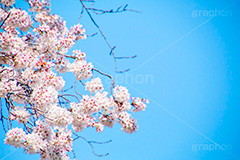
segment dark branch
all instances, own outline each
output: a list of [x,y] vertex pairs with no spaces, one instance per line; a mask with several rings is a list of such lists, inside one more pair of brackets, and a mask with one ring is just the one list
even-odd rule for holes
[[3,26],[6,21],[10,16],[11,13],[9,11],[8,15],[4,20],[0,26],[0,28]]
[[[88,8],[84,3],[83,4],[84,0],[79,0],[82,5],[83,9],[84,8],[92,22],[96,27],[99,31],[107,44],[110,49],[110,55],[112,55],[114,59],[115,67],[115,72],[120,73],[126,72],[130,70],[131,69],[121,70],[123,71],[118,71],[117,67],[117,63],[116,59],[124,59],[135,58],[136,56],[136,55],[134,56],[121,58],[122,57],[116,57],[114,51],[114,50],[116,47],[117,46],[112,47],[107,38],[99,26],[94,19],[89,11],[89,10],[94,11],[93,6],[93,4],[91,8]],[[115,11],[113,12],[117,12],[121,11],[120,9],[127,11],[129,9],[126,9],[128,5],[125,5],[122,9],[122,6],[118,7],[119,8]],[[83,12],[83,10],[80,15],[81,18]],[[107,13],[107,12],[108,11],[104,12]],[[93,3],[94,5],[94,0]],[[101,11],[100,9],[99,11]]]
[[115,80],[114,82],[113,77],[108,74],[102,72],[97,69],[93,68],[92,70],[96,71],[101,74],[110,78],[111,80],[111,85],[110,89],[112,96],[113,94],[112,92],[113,88],[115,88]]
[[92,144],[92,143],[99,144],[104,144],[112,142],[111,140],[103,142],[89,141],[85,138],[76,134],[77,133],[72,133],[77,137],[72,140],[74,141],[80,138],[82,139],[89,144],[91,148],[94,155],[99,157],[103,157],[109,155],[109,153],[103,154],[98,154],[96,153]]
[[93,8],[91,7],[92,8],[88,8],[93,11],[95,14],[99,15],[107,13],[119,13],[127,11],[135,12],[139,13],[143,13],[140,11],[131,9],[127,9],[128,5],[127,3],[126,5],[122,6],[124,5],[119,6],[116,10],[110,9],[112,10],[105,10]]

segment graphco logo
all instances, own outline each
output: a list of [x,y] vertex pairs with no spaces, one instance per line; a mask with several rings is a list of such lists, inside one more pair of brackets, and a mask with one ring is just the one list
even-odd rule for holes
[[232,11],[230,10],[220,10],[214,9],[216,10],[193,10],[192,12],[192,16],[193,18],[202,17],[214,17],[218,16],[219,17],[223,17],[232,16]]
[[221,151],[232,150],[232,145],[228,144],[221,144],[223,145],[215,144],[193,144],[192,146],[192,150],[193,152],[202,151]]
[[[120,74],[113,76],[114,80],[116,84],[153,84],[154,82],[154,76],[151,74],[131,74],[128,73],[124,74]],[[106,79],[106,82],[108,83],[111,81],[108,79]]]

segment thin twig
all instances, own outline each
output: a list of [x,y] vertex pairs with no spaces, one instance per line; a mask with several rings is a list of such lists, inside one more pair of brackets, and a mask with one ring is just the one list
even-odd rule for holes
[[0,26],[0,29],[6,21],[10,16],[11,12],[9,12],[8,15],[4,20]]
[[0,100],[1,114],[1,120],[3,127],[4,132],[6,133],[7,132],[5,126],[3,118],[4,118],[3,114],[2,103],[2,97]]
[[75,80],[75,84],[74,88],[76,95],[77,93],[80,97],[84,97],[78,92],[77,91],[77,80]]
[[109,153],[103,154],[96,154],[96,153],[92,144],[93,143],[100,144],[104,144],[112,142],[111,140],[103,142],[89,141],[85,138],[76,134],[77,133],[72,133],[77,137],[72,140],[74,141],[80,138],[82,139],[89,144],[91,148],[94,155],[100,157],[106,156],[110,154]]
[[108,74],[102,72],[97,69],[93,68],[92,70],[96,71],[101,74],[110,78],[111,80],[111,85],[110,89],[112,96],[113,94],[112,92],[113,88],[115,88],[115,82],[113,78],[113,77]]
[[73,86],[70,87],[64,90],[64,92],[65,92],[73,88]]
[[98,34],[97,31],[96,33],[89,35],[86,36],[88,37],[93,37]]
[[71,102],[65,97],[63,96],[70,96],[75,97],[78,101],[79,103],[80,101],[80,99],[76,96],[72,94],[62,94],[64,95],[59,95],[60,97],[65,99],[66,101]]
[[138,56],[136,55],[128,57],[114,57],[117,59],[123,59],[136,58]]
[[[114,59],[115,67],[115,72],[120,73],[126,72],[130,70],[131,69],[121,70],[123,71],[118,71],[117,67],[117,63],[116,59],[120,59],[120,57],[118,57],[116,58],[114,51],[114,49],[117,47],[115,46],[112,47],[105,35],[99,26],[94,19],[89,11],[89,10],[93,10],[90,8],[86,7],[86,6],[83,2],[83,0],[79,0],[83,7],[87,13],[89,17],[93,23],[97,28],[101,34],[107,44],[110,49],[110,55],[112,55]],[[132,56],[127,59],[131,58],[135,58],[137,56]],[[125,6],[124,8],[126,8]]]
[[139,13],[143,13],[140,11],[131,9],[127,9],[128,5],[129,4],[124,5],[124,8],[123,5],[119,6],[116,10],[110,9],[112,10],[105,10],[93,8],[94,7],[88,8],[91,9],[95,14],[99,15],[107,13],[119,13],[129,11]]
[[82,5],[82,11],[81,9],[80,15],[78,20],[78,24],[80,24],[80,21],[84,11],[84,7]]

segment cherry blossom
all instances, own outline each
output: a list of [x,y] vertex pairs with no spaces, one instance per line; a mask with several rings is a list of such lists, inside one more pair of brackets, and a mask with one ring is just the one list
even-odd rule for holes
[[27,31],[31,28],[30,27],[33,23],[31,19],[31,18],[26,11],[14,8],[13,8],[9,10],[10,14],[10,15],[6,22],[6,25],[18,28],[23,31]]
[[[87,54],[78,48],[73,50],[73,46],[79,41],[87,38],[85,31],[82,25],[78,23],[68,29],[64,20],[58,15],[51,13],[51,5],[49,0],[28,0],[26,3],[30,5],[29,11],[16,7],[15,0],[1,0],[0,15],[1,28],[0,35],[0,97],[6,107],[6,115],[1,113],[3,126],[6,136],[3,143],[19,148],[23,149],[25,153],[32,154],[39,154],[42,160],[48,159],[53,160],[65,160],[70,159],[69,152],[73,150],[73,144],[74,140],[73,136],[87,128],[93,128],[98,132],[103,132],[104,127],[113,127],[114,124],[120,124],[124,132],[131,133],[136,132],[138,128],[136,120],[132,116],[133,113],[145,110],[148,100],[141,98],[131,96],[127,88],[119,85],[115,86],[114,80],[111,76],[96,69],[93,65],[87,58]],[[102,78],[111,78],[111,83],[108,84],[102,83]],[[70,74],[72,81],[65,81]],[[98,75],[95,71],[101,74],[101,80]],[[19,123],[11,123],[16,120]],[[69,83],[71,87],[68,90]],[[4,124],[8,124],[6,128]]]
[[14,146],[16,148],[21,148],[19,147],[23,146],[24,142],[25,133],[22,128],[15,127],[17,128],[14,128],[8,131],[7,135],[6,133],[6,138],[4,140],[6,145],[7,144]]
[[49,10],[47,8],[51,5],[49,0],[41,0],[43,1],[37,0],[29,0],[29,5],[31,6],[30,11],[33,12],[41,12]]
[[39,120],[37,121],[36,122],[36,126],[33,127],[33,133],[39,134],[37,135],[43,140],[50,140],[52,136],[54,133],[51,127],[48,123],[43,122]]
[[119,113],[118,117],[120,121],[118,122],[122,125],[122,129],[124,132],[131,133],[136,132],[138,128],[137,124],[136,126],[136,121],[133,117],[132,119],[131,116],[129,113],[125,112],[120,112],[122,113]]
[[[2,21],[7,17],[7,13],[1,8],[0,9],[0,21]],[[7,2],[9,0],[4,0]]]
[[39,136],[38,134],[32,133],[33,134],[28,134],[24,136],[24,142],[23,146],[24,150],[30,154],[35,154],[39,152],[40,150],[41,149],[42,149],[44,145],[43,141]]
[[118,86],[113,89],[114,91],[114,96],[116,101],[120,102],[129,101],[130,97],[130,93],[129,95],[128,90],[126,87],[120,86]]
[[15,0],[1,0],[0,2],[4,5],[8,6],[8,7],[13,5],[15,2]]
[[64,127],[72,123],[72,118],[73,120],[71,113],[72,112],[67,111],[67,109],[54,105],[55,106],[51,106],[51,108],[47,111],[46,116],[46,120],[50,125],[55,126]]
[[113,112],[113,113],[106,114],[102,114],[99,118],[99,122],[105,126],[110,127],[112,127],[114,124],[117,118],[117,114]]
[[101,92],[103,90],[103,86],[100,78],[97,77],[97,78],[92,79],[91,81],[86,83],[85,85],[85,89],[90,91],[92,93],[90,94],[97,92],[97,91]]
[[148,100],[143,98],[141,99],[137,97],[132,97],[131,100],[132,100],[132,104],[134,108],[132,111],[134,112],[138,112],[144,110],[145,110],[146,106],[147,107],[145,103],[149,103],[149,101]]
[[31,115],[25,108],[19,107],[18,106],[16,107],[11,111],[11,115],[10,118],[12,120],[16,120],[20,122],[18,123],[26,123],[29,119]]

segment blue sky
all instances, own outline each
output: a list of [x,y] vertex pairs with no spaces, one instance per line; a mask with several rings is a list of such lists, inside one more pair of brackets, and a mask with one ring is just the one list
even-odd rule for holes
[[[142,160],[210,160],[214,159],[223,160],[240,160],[239,134],[240,128],[239,124],[240,74],[239,38],[240,34],[239,9],[240,1],[206,0],[187,0],[183,1],[171,0],[167,1],[159,0],[138,1],[134,0],[97,0],[96,7],[107,9],[116,8],[123,4],[129,4],[129,8],[140,10],[142,13],[125,12],[120,14],[109,14],[99,16],[93,15],[96,21],[102,29],[111,44],[117,46],[115,53],[120,56],[129,56],[137,54],[138,58],[130,60],[118,60],[118,67],[123,70],[129,68],[129,73],[119,74],[114,73],[114,65],[112,57],[108,55],[109,49],[100,34],[82,41],[75,45],[73,49],[80,49],[86,52],[87,60],[92,62],[95,67],[114,76],[118,84],[127,86],[132,96],[144,97],[149,99],[150,103],[146,111],[133,114],[138,121],[139,131],[130,135],[121,131],[119,124],[110,129],[106,128],[102,133],[96,133],[94,129],[86,129],[80,134],[89,140],[103,141],[112,140],[110,144],[95,145],[95,151],[100,154],[109,153],[109,156],[100,158],[93,155],[89,146],[83,140],[79,140],[74,143],[76,156],[82,160],[123,160],[131,160],[135,159]],[[52,12],[61,15],[67,22],[68,27],[76,24],[81,10],[81,6],[78,0],[67,1],[59,0],[52,0]],[[9,146],[3,144],[4,135],[1,128],[0,133],[1,144],[0,160],[29,159],[40,158],[36,156],[23,154],[21,149],[16,150]],[[88,35],[98,32],[85,13],[81,21]],[[69,83],[66,88],[74,83],[73,79],[65,78]],[[103,80],[106,87],[108,82]],[[24,3],[19,0],[19,4]]]

